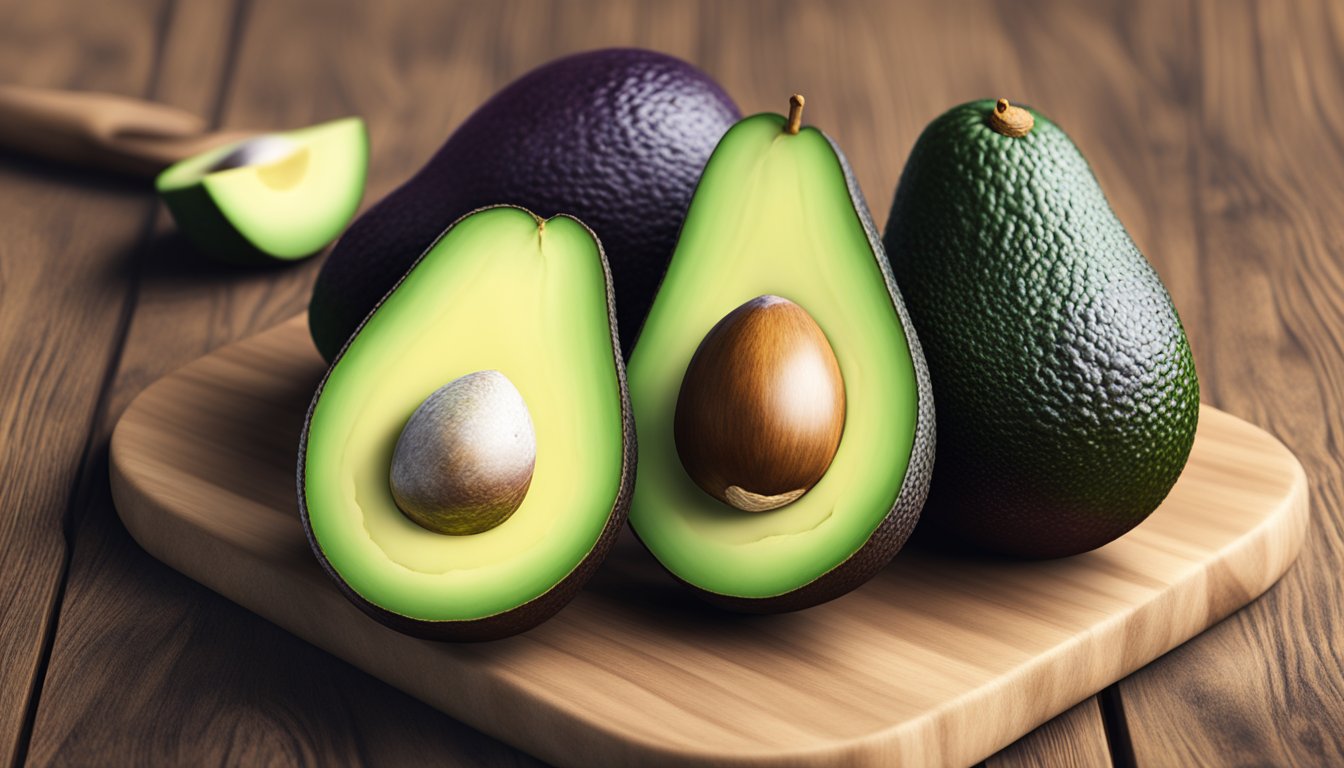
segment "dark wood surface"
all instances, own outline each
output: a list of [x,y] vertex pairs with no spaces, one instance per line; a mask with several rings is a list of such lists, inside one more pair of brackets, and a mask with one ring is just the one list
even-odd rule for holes
[[[1271,430],[1299,456],[1313,485],[1312,532],[1299,561],[1280,584],[1251,606],[987,761],[993,765],[1340,764],[1344,758],[1344,431],[1337,428],[1344,386],[1344,5],[1336,2],[883,3],[323,2],[312,0],[116,3],[0,0],[0,81],[147,96],[199,112],[230,128],[288,128],[354,112],[367,118],[374,146],[367,206],[410,174],[475,106],[516,75],[564,52],[616,44],[655,47],[698,62],[728,88],[746,112],[781,109],[794,89],[808,94],[810,121],[827,129],[845,148],[874,209],[883,215],[906,155],[923,125],[947,107],[971,98],[1006,95],[1044,109],[1069,131],[1091,161],[1112,203],[1172,291],[1194,347],[1205,401]],[[156,377],[210,350],[301,311],[317,265],[245,270],[212,266],[177,235],[145,184],[0,154],[0,659],[0,754],[39,764],[535,764],[531,758],[462,726],[283,632],[157,563],[129,540],[110,503],[106,477],[106,436],[131,398]]]

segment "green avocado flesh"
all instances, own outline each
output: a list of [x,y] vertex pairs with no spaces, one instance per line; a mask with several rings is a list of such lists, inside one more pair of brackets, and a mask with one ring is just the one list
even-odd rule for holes
[[[552,590],[591,555],[617,509],[626,457],[622,385],[609,308],[607,274],[597,241],[583,225],[565,216],[543,222],[520,208],[496,207],[469,214],[445,233],[373,312],[334,363],[311,408],[300,472],[306,520],[315,547],[339,580],[365,602],[394,614],[423,622],[470,621],[511,611]],[[521,506],[499,526],[472,535],[445,535],[422,528],[399,510],[389,486],[389,468],[397,438],[413,412],[434,390],[463,375],[486,370],[500,371],[514,385],[529,409],[535,432],[535,470]]]
[[[910,343],[835,149],[821,131],[808,127],[795,135],[785,134],[783,117],[766,113],[743,120],[730,130],[713,154],[692,201],[673,258],[631,357],[628,377],[640,445],[638,479],[629,519],[644,544],[675,577],[708,594],[747,599],[771,598],[793,592],[822,577],[861,550],[894,508],[911,460],[919,403]],[[685,370],[705,334],[730,311],[752,299],[770,293],[799,304],[820,326],[833,350],[843,376],[847,413],[839,448],[821,480],[798,500],[768,512],[741,512],[702,491],[683,469],[674,439],[674,417]]]
[[368,143],[363,121],[352,117],[273,136],[294,146],[292,150],[280,157],[224,170],[214,170],[221,161],[238,151],[241,143],[216,148],[171,166],[157,178],[156,187],[181,229],[203,249],[222,260],[241,262],[288,261],[316,254],[339,235],[355,214],[364,191],[368,156]]

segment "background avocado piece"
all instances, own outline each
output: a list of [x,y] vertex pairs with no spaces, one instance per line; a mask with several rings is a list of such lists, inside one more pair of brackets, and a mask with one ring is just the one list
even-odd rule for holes
[[924,345],[939,406],[937,471],[921,530],[933,540],[1030,558],[1065,556],[1099,547],[1134,527],[1159,505],[1181,472],[1193,442],[1199,404],[1198,384],[1187,340],[1165,287],[1112,211],[1087,163],[1063,131],[1034,111],[1034,127],[1021,139],[1003,135],[988,125],[995,102],[986,100],[960,105],[931,122],[914,146],[898,187],[885,234],[886,248]]
[[505,203],[521,205],[545,216],[568,212],[595,228],[605,247],[615,279],[623,350],[628,352],[662,276],[694,187],[714,146],[740,114],[728,95],[702,71],[674,57],[640,49],[609,49],[573,55],[535,69],[496,94],[461,125],[421,171],[359,218],[337,244],[318,276],[310,304],[309,325],[318,350],[330,361],[361,319],[449,223],[477,207]]
[[[362,119],[351,117],[220,147],[172,165],[157,177],[156,187],[180,229],[207,253],[221,260],[238,263],[260,263],[297,260],[317,253],[336,238],[355,215],[364,191],[367,173],[368,139]],[[257,148],[253,162],[239,166],[236,160],[249,160],[248,148]],[[283,144],[293,149],[287,152],[274,149]]]
[[[634,430],[616,328],[610,273],[596,235],[575,219],[563,215],[544,221],[519,208],[499,205],[464,216],[440,237],[368,316],[337,357],[314,396],[299,449],[298,483],[301,516],[313,551],[346,596],[369,615],[401,631],[434,640],[488,640],[527,630],[550,617],[574,596],[604,558],[624,522],[634,478]],[[509,519],[480,534],[453,536],[430,531],[409,520],[396,505],[387,479],[395,443],[407,419],[432,391],[465,373],[493,369],[508,377],[527,404],[535,431],[536,463],[527,494]]]
[[[675,253],[630,360],[630,385],[641,449],[638,484],[631,509],[631,524],[643,543],[668,571],[714,605],[745,612],[777,612],[806,608],[842,595],[875,575],[901,548],[919,516],[933,465],[934,416],[931,388],[921,352],[866,205],[840,150],[815,127],[787,136],[782,116],[762,113],[734,125],[716,149],[695,192]],[[686,367],[708,331],[734,308],[764,293],[787,298],[806,310],[825,333],[839,364],[845,387],[846,419],[840,444],[822,479],[796,501],[765,513],[736,510],[705,493],[685,472],[674,441],[674,414]]]

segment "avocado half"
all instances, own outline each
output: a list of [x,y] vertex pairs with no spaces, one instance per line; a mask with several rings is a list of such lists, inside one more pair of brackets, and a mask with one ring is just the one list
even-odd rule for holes
[[[839,148],[817,128],[791,126],[781,115],[761,114],[737,122],[716,148],[695,191],[674,255],[630,359],[629,378],[641,450],[639,478],[630,513],[632,526],[646,547],[668,571],[713,604],[747,613],[798,610],[837,597],[870,579],[897,553],[914,527],[927,492],[935,447],[933,399],[923,356],[863,197]],[[838,449],[821,479],[795,501],[764,513],[739,510],[709,495],[689,477],[675,442],[674,418],[687,369],[701,342],[721,318],[749,301],[770,304],[785,298],[809,313],[830,343],[843,377],[847,413]]]
[[[335,359],[312,400],[299,449],[298,494],[302,519],[312,550],[346,596],[370,616],[409,635],[442,640],[488,640],[524,631],[549,618],[573,597],[603,559],[624,522],[635,470],[635,437],[615,319],[610,273],[597,236],[576,219],[562,215],[544,221],[521,207],[499,206],[476,211],[455,222],[420,258],[368,316]],[[479,533],[451,535],[422,528],[399,509],[388,480],[397,438],[418,406],[444,384],[486,369],[504,374],[527,404],[535,434],[535,467],[522,504],[500,524]]]
[[231,263],[256,263],[299,260],[317,253],[336,238],[355,215],[365,188],[369,148],[363,120],[354,116],[294,131],[279,133],[219,147],[175,164],[159,174],[155,186],[181,230],[210,255]]

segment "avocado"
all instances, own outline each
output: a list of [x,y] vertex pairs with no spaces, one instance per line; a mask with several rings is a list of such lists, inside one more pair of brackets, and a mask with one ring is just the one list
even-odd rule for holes
[[173,165],[159,175],[155,186],[179,226],[205,252],[227,262],[254,263],[297,260],[315,254],[335,239],[355,215],[365,187],[368,157],[368,141],[363,122],[353,116],[290,132],[263,135],[211,150]]
[[447,224],[476,207],[502,203],[519,204],[543,216],[571,213],[594,228],[606,248],[616,285],[618,319],[627,352],[645,315],[671,252],[694,186],[714,146],[740,114],[726,93],[703,72],[674,57],[639,49],[609,49],[573,55],[536,68],[499,92],[466,120],[417,174],[357,219],[333,249],[316,280],[309,308],[310,333],[323,357],[330,361],[362,318]]
[[301,516],[312,550],[346,596],[370,616],[410,635],[443,640],[486,640],[521,632],[549,618],[573,597],[603,559],[624,522],[634,478],[634,430],[617,334],[610,274],[597,236],[576,219],[564,215],[544,220],[519,207],[497,206],[471,213],[451,226],[417,261],[363,322],[332,364],[312,400],[299,450],[298,483]]
[[939,544],[1032,558],[1067,556],[1100,547],[1134,527],[1157,507],[1180,475],[1194,441],[1200,393],[1190,348],[1169,294],[1109,205],[1087,162],[1066,134],[1040,112],[986,99],[957,106],[933,121],[917,140],[899,183],[885,233],[887,251],[924,345],[938,403],[937,469],[919,537]]
[[669,572],[714,605],[744,612],[775,612],[801,609],[837,597],[874,576],[899,550],[917,521],[931,474],[935,425],[931,389],[923,357],[862,195],[839,148],[821,130],[801,126],[802,99],[794,97],[790,118],[764,113],[737,122],[716,148],[695,192],[673,257],[630,360],[630,387],[641,450],[638,481],[630,512],[631,525],[645,546]]

